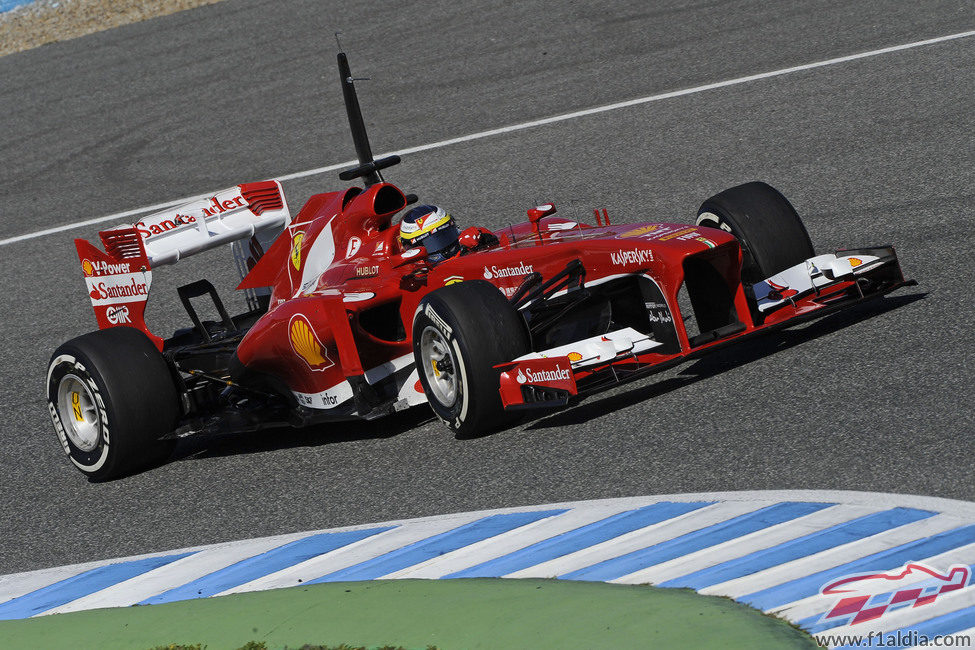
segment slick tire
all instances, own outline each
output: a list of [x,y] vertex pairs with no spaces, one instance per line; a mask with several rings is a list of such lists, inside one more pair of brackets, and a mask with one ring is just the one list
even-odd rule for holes
[[494,366],[530,352],[530,339],[524,319],[496,287],[483,280],[474,280],[443,287],[432,292],[422,299],[415,314],[412,327],[414,355],[421,384],[431,407],[438,418],[460,438],[476,437],[504,427],[518,418],[504,412],[499,393],[500,372]]
[[730,188],[707,199],[699,209],[696,224],[700,226],[719,228],[731,233],[739,240],[743,254],[742,277],[743,282],[754,284],[803,261],[815,255],[809,235],[797,212],[782,194],[764,182],[754,181]]
[[165,460],[172,451],[176,441],[158,439],[174,429],[180,412],[177,392],[167,363],[152,342],[139,330],[122,326],[85,334],[61,345],[52,356],[47,375],[48,406],[60,444],[72,463],[93,481],[102,481],[127,475]]

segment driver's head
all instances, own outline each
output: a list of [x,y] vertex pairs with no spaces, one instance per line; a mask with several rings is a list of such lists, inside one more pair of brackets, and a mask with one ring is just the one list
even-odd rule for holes
[[440,207],[429,205],[424,205],[413,208],[405,214],[400,224],[400,236],[403,247],[408,249],[424,245],[428,253],[427,260],[435,264],[443,261],[455,255],[460,249],[458,239],[460,234],[454,219]]

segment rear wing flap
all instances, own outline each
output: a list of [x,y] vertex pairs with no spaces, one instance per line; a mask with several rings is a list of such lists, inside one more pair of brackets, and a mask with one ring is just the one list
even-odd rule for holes
[[148,216],[135,224],[143,238],[148,258],[153,267],[176,263],[182,258],[231,242],[252,237],[256,234],[271,231],[277,236],[290,222],[290,215],[280,183],[274,180],[239,185],[187,204]]

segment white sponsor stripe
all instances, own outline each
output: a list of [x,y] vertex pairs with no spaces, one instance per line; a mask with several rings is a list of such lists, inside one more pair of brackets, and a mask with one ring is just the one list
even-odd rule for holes
[[270,574],[228,590],[216,595],[222,595],[293,586],[324,576],[399,549],[414,543],[440,534],[480,519],[479,515],[475,513],[468,515],[441,519],[396,528],[365,539],[358,542],[307,560],[277,572]]
[[414,363],[415,356],[411,353],[391,360],[373,368],[364,371],[364,375],[368,384],[374,384],[402,369]]
[[[840,545],[803,558],[784,563],[763,571],[702,589],[700,593],[711,595],[722,595],[736,598],[841,565],[875,553],[919,539],[925,538],[959,526],[959,519],[942,514],[908,524],[846,544]],[[777,607],[770,611],[782,609]]]
[[[934,603],[917,609],[899,610],[883,616],[875,621],[867,622],[841,628],[833,628],[838,630],[852,627],[855,634],[862,630],[867,633],[872,630],[881,631],[889,631],[914,622],[934,617],[933,611],[938,615],[954,610],[943,608],[943,596],[939,596]],[[822,596],[818,594],[789,604],[780,608],[778,612],[785,615],[791,620],[800,621],[809,617],[826,612],[837,600],[837,596]],[[917,558],[912,561],[926,564],[935,569],[945,571],[953,564],[963,564],[970,565],[975,563],[975,542],[928,558]],[[922,582],[930,577],[922,573],[915,579],[899,581],[897,585],[898,590],[916,582]],[[921,618],[903,617],[910,622],[893,624],[897,617],[914,611]],[[975,586],[961,591],[975,593]]]
[[347,380],[344,380],[339,383],[325,390],[315,393],[304,393],[297,391],[292,391],[301,405],[320,410],[325,410],[335,408],[342,405],[347,401],[353,398],[354,394],[353,388]]
[[223,544],[189,556],[76,600],[54,609],[46,611],[44,615],[99,608],[131,606],[144,600],[185,584],[236,563],[298,539],[308,537],[306,532],[285,537],[254,539],[243,542]]
[[[937,37],[868,51],[726,80],[689,88],[622,101],[540,119],[528,121],[377,155],[376,159],[389,155],[407,155],[559,122],[659,101],[824,67],[969,37],[975,36],[974,30]],[[161,210],[212,196],[212,192],[194,196],[127,211],[12,237],[0,241],[0,246],[11,244],[77,228],[125,218],[156,210]],[[355,165],[358,161],[351,160],[277,177],[277,181],[286,181],[331,172]]]
[[540,520],[527,525],[450,552],[427,561],[384,576],[383,579],[417,578],[434,579],[466,569],[548,539],[615,515],[623,510],[611,511],[578,508],[556,516]]
[[773,505],[769,502],[726,502],[704,507],[674,518],[627,533],[606,541],[566,555],[504,576],[508,578],[543,577],[554,577],[591,566],[600,562],[651,546],[764,507]]
[[784,522],[660,564],[628,574],[610,582],[625,584],[661,583],[676,578],[761,550],[885,509],[880,507],[851,506],[837,505],[796,519]]

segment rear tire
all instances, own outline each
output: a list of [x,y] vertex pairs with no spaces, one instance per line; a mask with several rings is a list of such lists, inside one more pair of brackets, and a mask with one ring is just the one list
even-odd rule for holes
[[782,194],[764,182],[754,181],[730,188],[707,199],[699,209],[696,225],[722,229],[734,235],[740,242],[743,254],[742,280],[747,283],[754,284],[814,256],[814,250],[808,233],[795,209]]
[[176,441],[158,439],[174,429],[180,412],[177,392],[167,363],[155,346],[141,331],[123,326],[85,334],[61,345],[52,356],[47,376],[48,406],[59,441],[72,463],[92,480],[105,480],[126,475],[164,460],[172,451]]
[[493,367],[530,352],[530,339],[524,319],[496,287],[482,280],[472,280],[437,289],[423,298],[414,317],[412,333],[415,360],[421,384],[433,411],[459,438],[478,436],[500,428],[515,421],[518,417],[504,412],[499,393],[500,371]]

